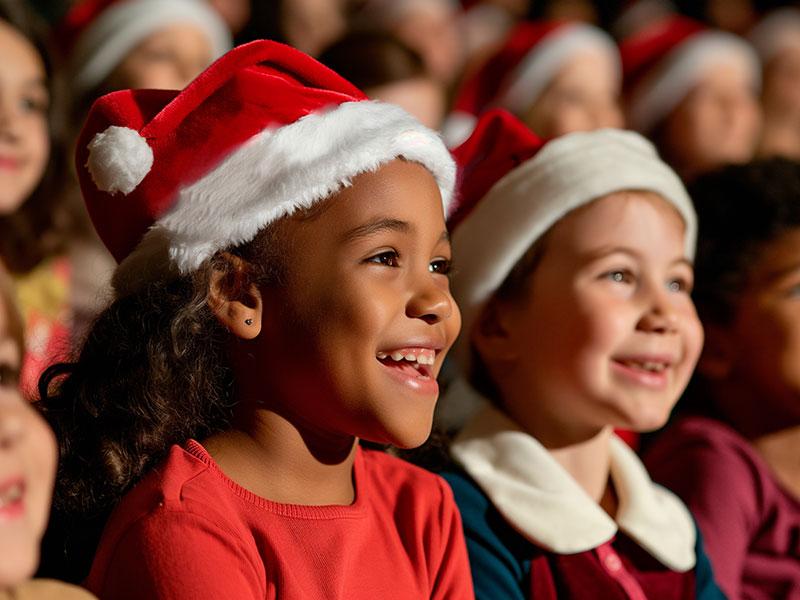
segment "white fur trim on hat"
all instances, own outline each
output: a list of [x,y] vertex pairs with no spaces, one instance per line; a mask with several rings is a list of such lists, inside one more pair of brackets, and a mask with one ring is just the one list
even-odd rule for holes
[[152,150],[145,139],[136,131],[127,127],[111,126],[104,131],[95,135],[88,147],[89,155],[86,166],[97,188],[112,194],[119,192],[127,195],[134,190],[150,171],[154,159]]
[[800,48],[800,10],[790,7],[786,7],[774,11],[767,16],[751,31],[749,38],[765,65],[779,53],[786,49],[793,48]]
[[[120,265],[113,279],[117,292],[128,289],[144,276],[151,276],[155,269],[165,268],[185,274],[197,268],[217,251],[251,241],[264,226],[299,209],[308,207],[348,185],[356,175],[371,171],[398,157],[422,164],[433,174],[439,187],[445,212],[449,207],[455,180],[455,164],[439,135],[422,125],[400,107],[376,101],[345,102],[334,109],[310,114],[289,125],[264,130],[239,147],[200,179],[178,191],[173,207],[156,222],[137,247]],[[153,256],[167,251],[169,260],[153,260]]]
[[106,79],[132,49],[150,34],[164,27],[179,23],[189,23],[197,26],[208,35],[212,51],[211,61],[230,50],[232,43],[230,33],[221,18],[203,0],[125,0],[106,8],[80,36],[73,51],[71,83],[77,93],[83,93],[93,88]]
[[511,83],[499,98],[497,105],[506,109],[521,117],[544,90],[557,73],[568,61],[583,53],[595,53],[607,57],[613,67],[616,78],[615,85],[619,86],[621,75],[621,65],[618,49],[612,38],[596,27],[582,24],[571,24],[562,26],[548,34],[532,48],[508,78]]
[[716,31],[705,31],[696,34],[669,53],[661,64],[641,82],[635,88],[632,93],[630,107],[630,124],[632,128],[643,133],[648,133],[680,103],[683,98],[715,67],[722,65],[733,65],[741,68],[751,83],[755,92],[760,86],[760,65],[757,57],[751,47],[743,40],[732,34]]
[[467,373],[470,361],[470,334],[476,318],[488,300],[535,241],[570,211],[608,194],[625,190],[643,190],[657,193],[677,209],[685,223],[685,252],[688,259],[694,257],[697,230],[696,213],[681,180],[669,166],[661,160],[652,144],[635,132],[600,128],[596,131],[571,133],[547,143],[535,156],[508,173],[495,184],[452,234],[453,253],[457,257],[459,268],[452,278],[451,289],[462,313],[462,331],[455,348],[455,356]]

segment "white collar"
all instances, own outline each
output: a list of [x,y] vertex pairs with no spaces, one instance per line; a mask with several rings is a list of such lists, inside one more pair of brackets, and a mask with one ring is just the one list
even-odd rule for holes
[[616,522],[594,501],[540,443],[497,409],[487,405],[468,423],[451,447],[454,458],[476,482],[510,524],[532,543],[558,554],[570,554],[591,550],[610,540],[621,529],[652,556],[673,571],[686,572],[695,566],[695,526],[688,509],[674,494],[652,482],[637,455],[616,435],[611,438],[611,475],[619,500]]

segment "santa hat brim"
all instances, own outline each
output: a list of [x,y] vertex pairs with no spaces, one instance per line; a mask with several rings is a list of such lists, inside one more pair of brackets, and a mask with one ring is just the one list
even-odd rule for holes
[[114,277],[114,286],[120,296],[131,292],[141,281],[191,272],[219,250],[237,246],[252,240],[265,225],[297,210],[305,208],[347,186],[357,174],[376,170],[393,159],[400,158],[421,164],[433,174],[440,190],[445,215],[449,207],[455,180],[455,164],[439,136],[421,124],[399,107],[375,101],[347,102],[329,110],[312,113],[289,125],[264,130],[246,142],[200,179],[179,191],[171,209],[154,224],[134,251],[120,264]]

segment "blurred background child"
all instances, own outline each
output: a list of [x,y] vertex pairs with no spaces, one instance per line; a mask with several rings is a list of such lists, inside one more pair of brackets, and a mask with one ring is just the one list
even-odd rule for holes
[[676,15],[655,22],[620,43],[624,72],[624,93],[628,126],[653,140],[663,158],[688,182],[701,173],[727,163],[745,163],[753,157],[760,132],[761,118],[757,98],[760,82],[760,66],[756,55],[748,44],[733,34],[708,29],[696,22]]
[[56,465],[56,450],[54,436],[42,418],[16,390],[24,351],[22,332],[23,324],[14,302],[14,293],[11,280],[0,266],[0,558],[0,598],[9,600],[86,599],[93,597],[78,588],[53,581],[31,580],[39,560],[40,542],[48,518]]
[[614,41],[600,29],[586,24],[544,21],[522,24],[512,31],[503,47],[480,68],[462,87],[444,127],[444,136],[449,146],[454,146],[466,139],[474,127],[478,116],[487,109],[497,107],[508,109],[540,136],[550,138],[574,131],[584,131],[604,127],[621,127],[623,123],[619,100],[621,81],[619,55]]
[[719,582],[729,598],[792,598],[800,588],[800,564],[797,553],[800,528],[800,337],[800,164],[778,158],[728,168],[699,178],[691,189],[700,220],[695,299],[706,333],[706,344],[694,381],[679,406],[681,417],[651,448],[646,462],[656,478],[680,495],[695,513]]
[[463,312],[464,328],[454,353],[459,365],[487,402],[455,439],[450,451],[460,470],[446,474],[462,514],[477,598],[676,598],[719,597],[690,513],[676,496],[654,483],[633,451],[612,432],[615,427],[641,432],[661,427],[687,383],[702,348],[702,330],[690,296],[697,219],[683,185],[646,140],[634,133],[608,129],[568,134],[544,145],[508,114],[487,113],[471,138],[454,152],[462,172],[460,204],[450,221],[459,267],[453,278],[453,292]]
[[0,53],[4,58],[0,63],[0,261],[12,274],[25,324],[27,353],[22,370],[22,387],[26,395],[33,395],[39,374],[51,361],[64,357],[93,314],[97,303],[95,276],[102,281],[102,260],[98,258],[90,239],[88,222],[81,207],[70,200],[65,191],[66,172],[63,124],[56,79],[37,23],[21,2],[0,0]]
[[758,152],[762,156],[782,156],[796,160],[800,160],[800,11],[796,8],[785,8],[772,12],[755,27],[749,36],[758,52],[763,68],[763,83],[761,97],[764,121]]
[[70,82],[71,102],[70,116],[73,129],[79,127],[94,100],[104,94],[118,89],[182,89],[214,60],[231,48],[231,34],[222,18],[203,0],[80,0],[74,4],[58,26],[54,35],[68,61],[68,77]]
[[442,83],[429,75],[421,58],[417,53],[396,38],[382,32],[363,32],[348,35],[323,52],[320,57],[321,62],[343,76],[365,92],[369,97],[401,106],[425,125],[433,129],[439,129],[443,122],[447,99],[446,88]]

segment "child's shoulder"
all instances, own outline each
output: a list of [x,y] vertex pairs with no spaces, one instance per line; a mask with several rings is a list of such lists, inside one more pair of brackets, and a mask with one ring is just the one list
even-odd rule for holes
[[645,461],[649,469],[660,469],[662,463],[672,464],[677,460],[682,461],[691,459],[695,461],[714,463],[718,469],[721,463],[737,463],[755,465],[760,462],[754,450],[746,438],[730,426],[716,419],[698,415],[690,415],[679,418],[662,433],[656,439],[645,454]]
[[452,492],[443,479],[438,475],[385,452],[362,448],[361,453],[365,472],[369,480],[370,489],[377,501],[394,503],[401,502],[410,502],[432,506],[438,506],[442,504],[454,504]]

